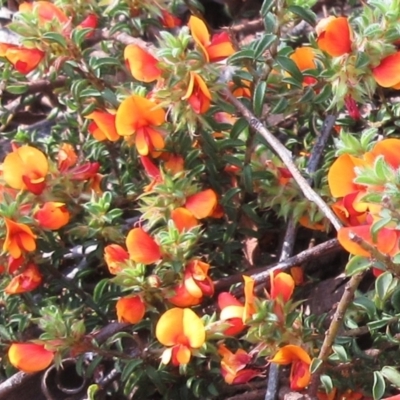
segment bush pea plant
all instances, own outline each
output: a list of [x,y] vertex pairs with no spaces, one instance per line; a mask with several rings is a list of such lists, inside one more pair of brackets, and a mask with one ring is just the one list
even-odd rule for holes
[[[400,155],[398,90],[400,86],[400,0],[370,0],[359,3],[345,16],[333,9],[323,17],[313,13],[314,0],[264,0],[254,20],[214,30],[206,22],[201,4],[193,1],[63,0],[22,2],[8,25],[10,40],[0,44],[2,97],[0,120],[3,139],[12,144],[2,163],[0,179],[1,301],[0,327],[1,377],[5,381],[18,371],[33,373],[55,366],[60,369],[65,358],[75,359],[77,372],[89,379],[88,398],[179,399],[218,399],[235,393],[234,385],[247,384],[264,397],[271,365],[285,365],[289,388],[322,399],[398,398],[400,387],[399,359],[400,311]],[[308,279],[300,265],[335,245],[349,252],[346,289],[330,317],[305,312],[304,299],[295,296],[299,287]],[[323,242],[291,259],[292,251],[279,250],[276,237],[297,227]],[[48,133],[21,125],[17,118],[22,111],[45,109]],[[113,372],[112,385],[101,385],[98,371]],[[248,41],[240,40],[251,24],[253,31]],[[297,26],[306,27],[300,36],[294,33]]]

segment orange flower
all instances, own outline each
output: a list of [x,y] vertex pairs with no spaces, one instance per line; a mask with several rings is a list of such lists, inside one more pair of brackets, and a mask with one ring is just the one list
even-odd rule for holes
[[42,25],[49,22],[56,21],[60,24],[64,25],[70,20],[63,11],[58,7],[52,3],[48,1],[38,1],[30,3],[26,2],[19,5],[19,12],[25,13],[28,12],[33,12],[38,14],[39,20],[39,24]]
[[157,79],[161,76],[161,71],[158,67],[158,60],[149,53],[139,46],[135,44],[130,44],[125,47],[124,53],[124,57],[127,67],[130,71],[132,75],[136,80],[147,83],[153,81]]
[[[300,71],[302,72],[309,69],[316,69],[317,67],[315,61],[315,55],[314,50],[310,47],[300,47],[296,48],[294,52],[290,57],[295,63]],[[306,76],[303,79],[303,86],[311,85],[317,82],[316,78]]]
[[109,140],[114,142],[120,138],[116,130],[115,124],[116,116],[106,111],[95,111],[85,117],[92,120],[88,127],[88,131],[92,134],[95,139],[99,141]]
[[4,43],[0,43],[0,56],[6,58],[14,67],[17,71],[23,74],[27,74],[32,71],[38,66],[45,56],[44,52],[38,49],[34,48],[27,48],[10,44]]
[[41,194],[46,186],[45,179],[48,172],[48,161],[46,156],[42,152],[31,146],[22,146],[6,156],[3,163],[3,176],[6,183],[11,187],[15,189],[21,189],[28,190],[37,195]]
[[184,170],[184,160],[182,156],[174,154],[169,153],[167,159],[164,163],[164,170],[174,175]]
[[214,283],[208,275],[210,265],[197,259],[192,260],[186,265],[182,284],[177,287],[174,295],[167,299],[174,305],[180,307],[187,307],[201,303],[203,296],[212,296],[214,292]]
[[202,51],[207,61],[218,61],[223,59],[229,56],[235,52],[228,34],[227,32],[223,32],[212,36],[210,40],[210,35],[206,26],[203,21],[199,17],[191,16],[189,20],[188,25],[191,31],[194,40],[199,47]]
[[112,244],[104,247],[104,258],[109,270],[111,274],[116,274],[122,271],[124,265],[129,259],[129,253],[121,246],[116,244]]
[[123,297],[117,301],[116,308],[118,320],[120,322],[124,322],[134,324],[140,322],[143,318],[146,311],[146,306],[141,297],[142,296],[136,295],[137,296]]
[[270,298],[274,300],[279,299],[284,303],[289,301],[293,293],[295,285],[294,281],[291,275],[283,272],[280,272],[275,275],[271,271],[270,276],[271,287],[270,290]]
[[171,218],[179,232],[187,231],[198,225],[198,221],[196,217],[187,209],[183,207],[178,207],[180,208],[177,208],[171,212]]
[[381,60],[380,64],[376,67],[372,69],[372,74],[375,80],[380,86],[385,87],[391,87],[395,89],[400,89],[400,72],[398,66],[400,62],[400,52],[398,52],[388,56]]
[[70,216],[68,211],[64,203],[56,202],[47,202],[35,213],[34,217],[38,222],[40,226],[45,229],[56,230],[66,225],[69,221]]
[[161,257],[161,253],[159,245],[155,241],[150,235],[141,228],[133,228],[128,234],[126,240],[126,244],[130,258],[137,263],[150,264],[157,262]]
[[119,135],[124,136],[131,136],[135,134],[135,144],[139,154],[145,156],[153,152],[164,148],[164,139],[160,132],[153,128],[161,125],[165,120],[165,111],[149,100],[136,94],[123,100],[118,109],[116,116],[116,128]]
[[292,364],[290,376],[290,386],[292,390],[300,390],[306,387],[309,383],[311,379],[311,375],[309,369],[311,363],[311,359],[305,350],[298,346],[294,345],[286,345],[279,350],[271,360],[271,362],[282,365]]
[[40,371],[46,369],[52,362],[54,357],[54,353],[52,351],[46,350],[45,346],[41,344],[29,343],[13,343],[10,347],[8,351],[8,357],[11,364],[16,368],[26,373],[32,373]]
[[352,35],[350,26],[346,17],[337,17],[331,16],[321,20],[316,27],[316,31],[318,36],[317,43],[320,49],[326,52],[333,57],[337,57],[352,52]]
[[4,290],[9,295],[29,292],[34,290],[41,284],[42,280],[42,276],[38,268],[35,264],[28,264],[24,271],[12,278],[10,282]]
[[72,167],[76,164],[78,158],[76,153],[72,145],[67,143],[64,143],[60,146],[57,157],[58,163],[58,168],[60,172],[64,172]]
[[164,352],[162,356],[162,363],[167,365],[172,358],[173,365],[185,365],[190,361],[192,349],[198,349],[204,344],[206,336],[204,325],[201,319],[190,309],[173,308],[165,312],[158,321],[156,328],[156,336],[160,343],[168,347]]
[[242,349],[238,349],[236,353],[232,353],[225,345],[220,345],[218,348],[218,353],[223,357],[221,361],[221,372],[227,384],[242,384],[246,383],[253,378],[260,375],[259,371],[252,369],[245,369],[246,365],[251,362],[252,358],[246,351]]
[[6,227],[6,236],[5,240],[3,244],[3,251],[6,252],[7,251],[12,257],[16,259],[20,257],[23,251],[34,251],[36,248],[36,237],[30,228],[30,227],[24,224],[13,221],[7,218],[4,218]]
[[193,214],[194,218],[201,219],[211,216],[214,210],[217,205],[217,195],[212,189],[208,189],[187,197],[184,207]]
[[185,94],[182,98],[182,100],[187,100],[190,105],[195,113],[200,114],[207,112],[210,107],[211,98],[211,94],[206,84],[202,78],[196,73],[191,71],[189,74],[190,76],[189,82],[187,90]]
[[218,298],[218,304],[221,310],[220,319],[233,325],[224,331],[224,334],[229,335],[234,335],[241,332],[245,327],[246,321],[255,313],[254,298],[254,280],[247,276],[243,276],[244,282],[245,305],[241,304],[238,300],[228,293],[221,293]]
[[345,250],[354,255],[358,255],[366,257],[370,257],[371,255],[369,251],[365,250],[357,243],[352,239],[355,235],[362,239],[367,243],[376,247],[381,253],[393,256],[399,252],[399,247],[400,231],[392,229],[384,228],[380,229],[377,235],[376,242],[374,242],[371,233],[371,225],[358,225],[360,226],[342,227],[338,232],[338,240]]
[[7,273],[12,274],[15,272],[21,267],[24,262],[24,258],[22,256],[16,259],[10,256],[8,258],[7,266],[1,265],[0,266],[0,273],[9,272]]
[[161,24],[166,28],[172,29],[173,28],[180,27],[182,23],[182,21],[177,17],[166,10],[161,10],[162,17],[160,19]]

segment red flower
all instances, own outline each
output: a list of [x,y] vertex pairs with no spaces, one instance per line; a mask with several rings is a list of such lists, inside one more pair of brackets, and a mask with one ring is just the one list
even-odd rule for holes
[[29,343],[13,343],[10,347],[8,351],[8,357],[11,364],[16,368],[26,373],[32,373],[40,371],[46,369],[52,362],[54,357],[54,353],[52,351],[46,350],[45,346],[41,344]]
[[141,296],[137,295],[136,296],[124,297],[121,298],[117,301],[116,308],[119,323],[120,322],[125,322],[133,324],[140,322],[143,318],[146,310],[146,306]]
[[23,74],[27,74],[32,71],[38,66],[45,56],[44,52],[38,49],[34,48],[27,48],[10,44],[0,43],[0,56],[6,58],[14,67],[17,71]]

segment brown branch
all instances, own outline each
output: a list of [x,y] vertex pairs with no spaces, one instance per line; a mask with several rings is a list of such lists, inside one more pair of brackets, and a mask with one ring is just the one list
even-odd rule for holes
[[254,129],[262,136],[281,159],[290,172],[302,191],[305,197],[310,201],[315,203],[323,214],[328,218],[337,231],[343,226],[334,213],[321,197],[313,190],[305,178],[301,174],[292,160],[290,152],[285,147],[261,122],[253,113],[236,98],[232,94],[228,88],[222,89],[222,95],[230,101],[248,122],[250,126]]
[[[256,284],[265,283],[268,278],[271,271],[279,270],[283,271],[314,258],[317,258],[330,252],[339,250],[341,247],[337,239],[332,239],[303,251],[292,257],[280,262],[259,268],[246,271],[246,274],[251,276],[255,280]],[[235,275],[223,278],[215,282],[216,291],[220,291],[228,289],[232,285],[242,281],[243,272],[242,272]]]
[[316,394],[317,392],[323,365],[331,353],[331,349],[339,330],[342,325],[344,316],[347,309],[354,297],[354,294],[360,283],[366,271],[364,271],[357,274],[353,275],[346,285],[345,290],[341,299],[339,302],[321,348],[318,358],[322,362],[319,368],[313,374],[309,390],[309,396],[312,398],[316,398]]

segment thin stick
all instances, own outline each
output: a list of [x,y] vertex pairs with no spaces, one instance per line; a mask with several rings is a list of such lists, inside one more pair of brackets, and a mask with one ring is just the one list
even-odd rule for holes
[[235,97],[231,94],[230,90],[226,88],[222,90],[222,95],[230,101],[248,122],[250,126],[254,129],[262,136],[281,159],[288,169],[299,186],[306,198],[310,201],[314,202],[325,216],[329,219],[337,231],[343,226],[334,213],[321,197],[313,190],[305,178],[301,174],[292,160],[290,152],[284,147],[262,123],[254,114]]
[[330,354],[332,346],[342,324],[345,313],[348,307],[351,303],[354,297],[354,294],[360,283],[366,271],[364,271],[357,274],[353,275],[346,285],[343,295],[339,302],[331,323],[327,332],[318,357],[322,362],[319,368],[313,373],[308,395],[312,398],[316,398],[320,377],[322,371],[321,367]]

